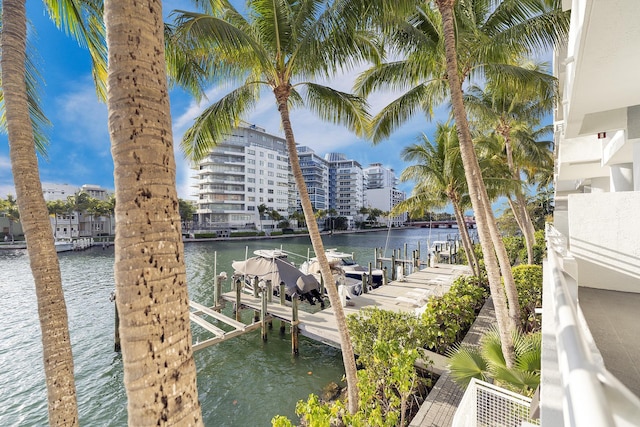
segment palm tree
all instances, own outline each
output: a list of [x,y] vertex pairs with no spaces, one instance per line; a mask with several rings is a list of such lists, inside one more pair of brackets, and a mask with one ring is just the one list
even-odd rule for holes
[[260,204],[257,208],[259,215],[260,227],[260,231],[263,231],[262,219],[265,213],[267,212],[269,208],[264,204]]
[[[7,0],[2,2],[2,31],[0,42],[2,53],[0,64],[2,76],[2,91],[10,149],[10,155],[18,205],[20,211],[35,285],[42,336],[44,366],[48,397],[49,421],[51,425],[78,425],[78,414],[67,313],[62,290],[62,281],[52,231],[39,177],[36,150],[44,147],[43,125],[48,123],[37,102],[36,84],[38,75],[26,54],[26,9],[24,0]],[[45,2],[46,7],[57,26],[61,27],[88,46],[92,57],[94,78],[98,92],[105,87],[101,84],[106,66],[99,1]]]
[[[520,180],[523,168],[528,169],[533,176],[536,170],[549,168],[553,161],[549,142],[538,142],[532,128],[539,125],[540,120],[549,113],[553,105],[555,86],[555,82],[550,78],[548,83],[541,88],[539,83],[534,90],[512,90],[506,83],[499,87],[490,82],[482,89],[476,86],[471,87],[464,99],[470,113],[476,120],[478,126],[491,129],[500,136],[501,150],[509,167],[510,176],[514,180]],[[508,196],[508,201],[525,239],[529,264],[533,263],[533,247],[535,243],[535,229],[527,209],[527,203],[522,186],[517,186],[514,191],[515,201]]]
[[[367,128],[368,116],[365,111],[366,104],[358,97],[309,81],[317,77],[328,78],[339,69],[348,69],[362,60],[377,59],[376,39],[368,33],[354,31],[356,24],[362,17],[357,15],[356,9],[363,7],[366,2],[336,2],[324,0],[280,1],[252,0],[247,3],[247,13],[240,13],[225,1],[217,2],[211,13],[180,13],[176,33],[181,36],[179,44],[182,52],[187,45],[192,54],[202,53],[199,63],[202,69],[215,69],[217,78],[224,76],[240,82],[240,86],[208,107],[184,135],[183,146],[190,157],[197,159],[201,157],[239,122],[240,118],[256,104],[261,88],[267,88],[274,94],[284,132],[293,174],[299,193],[314,252],[318,258],[328,294],[338,325],[348,387],[349,410],[353,413],[357,410],[358,396],[355,360],[342,308],[326,256],[300,165],[289,110],[295,106],[305,106],[327,121],[344,125],[359,134],[364,134]],[[173,57],[180,58],[177,52]]]
[[54,216],[54,239],[57,238],[58,215],[63,215],[66,211],[65,202],[61,200],[55,200],[46,203],[49,214]]
[[455,127],[447,124],[438,123],[433,144],[423,133],[420,143],[404,148],[401,155],[405,161],[413,161],[419,163],[408,167],[403,171],[400,177],[402,181],[412,180],[417,183],[412,196],[397,205],[394,210],[399,211],[409,210],[413,214],[422,215],[427,208],[442,208],[449,201],[452,205],[453,209],[468,263],[471,267],[474,275],[480,277],[479,265],[473,249],[473,245],[464,221],[464,206],[468,206],[467,185],[460,156],[459,145]]
[[[508,76],[514,81],[528,82],[539,75],[516,66],[513,59],[535,51],[539,48],[549,48],[568,31],[569,14],[561,11],[559,2],[542,0],[511,1],[473,0],[466,1],[434,0],[435,8],[428,4],[419,8],[414,17],[396,34],[394,40],[407,46],[407,59],[375,68],[363,76],[359,83],[360,90],[365,94],[387,83],[394,88],[404,88],[413,85],[408,92],[392,103],[375,118],[374,141],[386,137],[389,133],[417,111],[421,110],[431,113],[434,106],[443,102],[449,93],[459,136],[462,161],[465,169],[469,193],[476,219],[488,277],[496,309],[496,314],[508,365],[514,362],[513,349],[509,339],[509,331],[515,329],[519,322],[517,295],[508,257],[494,218],[471,137],[463,99],[461,82],[471,77],[493,75],[498,83]],[[505,289],[509,302],[508,308],[502,290]],[[504,278],[504,289],[501,280],[500,272]]]
[[18,207],[17,202],[12,195],[7,195],[7,199],[3,201],[2,205],[0,208],[0,210],[8,220],[9,224],[9,234],[12,244],[15,240],[12,224],[18,222],[20,219],[20,215]]
[[491,330],[483,336],[479,347],[468,346],[464,345],[453,347],[448,353],[450,360],[450,368],[452,379],[462,387],[466,387],[472,378],[493,382],[497,385],[507,388],[517,393],[532,396],[540,384],[541,358],[541,333],[524,334],[520,332],[514,332],[511,338],[514,345],[516,358],[513,366],[508,368],[502,353],[499,333],[495,330]]
[[115,276],[117,309],[119,314],[125,384],[128,400],[128,425],[203,425],[196,383],[196,369],[193,357],[184,253],[180,226],[168,88],[166,77],[162,4],[152,0],[106,0],[104,9],[109,59],[107,102],[114,169],[116,204]]

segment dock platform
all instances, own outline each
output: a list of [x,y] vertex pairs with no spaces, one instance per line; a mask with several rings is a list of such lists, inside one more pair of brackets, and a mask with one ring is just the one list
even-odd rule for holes
[[[428,297],[432,295],[439,295],[446,292],[456,278],[469,271],[466,266],[442,264],[434,268],[428,267],[405,276],[403,280],[396,280],[353,298],[344,309],[346,315],[358,313],[362,308],[371,307],[399,312],[414,312],[424,306]],[[337,348],[340,348],[340,339],[333,309],[330,307],[315,313],[311,313],[300,310],[298,316],[300,333],[304,336]],[[290,303],[284,306],[275,300],[267,304],[267,312],[272,318],[292,322],[292,311]],[[241,305],[247,308],[257,310],[261,309],[261,299],[243,293],[241,297]],[[235,292],[228,292],[221,295],[224,300],[235,304],[236,296]]]

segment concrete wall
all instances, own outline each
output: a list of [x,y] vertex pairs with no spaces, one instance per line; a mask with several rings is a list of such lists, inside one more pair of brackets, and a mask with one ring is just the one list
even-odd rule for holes
[[597,193],[568,195],[569,250],[576,260],[578,269],[578,282],[580,286],[640,293],[640,223],[637,219],[640,211],[640,192],[621,192],[617,193]]

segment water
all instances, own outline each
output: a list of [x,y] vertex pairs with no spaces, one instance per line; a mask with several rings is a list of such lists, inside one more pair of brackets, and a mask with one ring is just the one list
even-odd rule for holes
[[[266,342],[261,341],[260,332],[256,331],[204,349],[195,353],[198,376],[198,388],[205,426],[269,426],[272,416],[279,414],[295,419],[295,403],[313,393],[320,393],[323,386],[332,381],[340,382],[343,372],[341,355],[338,350],[301,337],[299,357],[292,357],[289,333],[280,336],[277,321]],[[124,390],[121,356],[113,351],[114,306],[109,297],[113,289],[113,249],[93,248],[83,252],[59,253],[73,349],[81,426],[126,426],[126,395]],[[0,323],[2,327],[0,338],[0,426],[47,426],[47,408],[39,324],[34,287],[26,250],[2,250],[0,254]],[[185,250],[190,299],[210,306],[213,302],[214,272],[225,271],[232,276],[231,261],[244,259],[247,244],[250,257],[253,250],[280,248],[306,256],[310,243],[308,237],[244,241],[186,243]],[[426,254],[427,240],[443,240],[449,230],[409,229],[380,232],[334,235],[323,238],[326,247],[354,253],[358,262],[366,266],[374,258],[374,248],[388,246],[386,257],[407,243],[409,251],[416,249],[418,240]],[[208,337],[201,328],[193,326],[194,339],[202,341]],[[214,255],[217,251],[217,270],[214,270]],[[252,313],[246,310],[247,322]],[[230,279],[224,289],[230,290]],[[303,259],[293,260],[298,266]]]

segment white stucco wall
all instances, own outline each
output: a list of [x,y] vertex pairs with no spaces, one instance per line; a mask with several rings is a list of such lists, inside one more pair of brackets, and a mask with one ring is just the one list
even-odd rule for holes
[[640,292],[640,223],[637,219],[640,211],[640,192],[620,192],[618,193],[597,193],[569,195],[568,201],[569,205],[568,213],[570,252],[575,257],[578,267],[578,285],[583,286],[632,292]]

